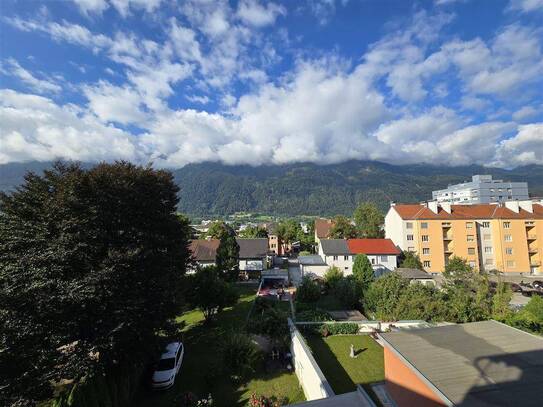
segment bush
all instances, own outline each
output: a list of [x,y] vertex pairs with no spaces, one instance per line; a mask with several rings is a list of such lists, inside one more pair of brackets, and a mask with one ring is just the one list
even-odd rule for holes
[[288,399],[284,398],[280,400],[273,396],[269,397],[261,395],[257,395],[253,393],[250,397],[248,404],[248,407],[278,407],[286,405],[289,403]]
[[315,322],[324,321],[331,321],[332,317],[327,312],[319,310],[305,310],[307,311],[297,312],[296,316],[296,320],[299,321]]
[[333,324],[325,324],[321,325],[319,329],[319,333],[324,337],[332,335],[348,335],[357,334],[359,330],[358,324],[353,323],[337,323]]
[[351,276],[345,278],[341,278],[337,283],[334,290],[334,296],[340,301],[343,306],[350,309],[357,308],[359,305],[360,298],[362,293],[361,284],[356,279]]
[[266,308],[258,312],[253,312],[252,316],[248,323],[247,331],[257,334],[266,335],[274,342],[282,345],[287,343],[287,339],[289,336],[289,329],[287,320],[288,314],[277,308]]
[[305,276],[302,280],[301,284],[298,288],[296,294],[297,301],[311,303],[319,300],[321,293],[320,286],[309,277]]
[[256,346],[245,333],[241,333],[231,332],[225,336],[223,343],[221,345],[221,354],[224,368],[226,369],[226,373],[230,375],[231,379],[238,381],[248,376],[249,374],[254,373],[257,367],[262,362],[262,355]]
[[343,273],[338,267],[334,266],[330,267],[330,269],[329,267],[324,276],[324,281],[327,287],[327,288],[332,289],[332,290],[336,288],[337,284],[344,278]]

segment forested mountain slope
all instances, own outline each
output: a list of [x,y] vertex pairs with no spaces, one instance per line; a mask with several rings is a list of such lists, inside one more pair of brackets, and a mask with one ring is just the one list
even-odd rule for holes
[[[470,180],[473,174],[491,174],[496,178],[514,181],[528,181],[532,196],[543,196],[543,166],[531,165],[510,170],[477,166],[441,167],[426,165],[403,165],[399,166],[376,162],[362,161],[349,161],[341,164],[321,165],[305,163],[253,167],[244,165],[230,166],[217,163],[190,164],[180,169],[172,170],[181,191],[180,211],[193,215],[226,215],[241,211],[265,213],[275,215],[320,215],[351,214],[358,202],[366,200],[373,201],[386,211],[390,201],[415,202],[431,198],[431,190],[444,188],[449,184]],[[0,164],[0,189],[8,190],[21,183],[25,170],[41,171],[52,163]]]

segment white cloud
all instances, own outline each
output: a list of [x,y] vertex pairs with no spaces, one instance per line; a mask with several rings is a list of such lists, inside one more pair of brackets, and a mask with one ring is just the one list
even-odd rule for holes
[[518,131],[516,135],[501,142],[498,147],[497,158],[495,165],[506,166],[514,166],[532,164],[543,164],[543,123],[531,123],[533,124],[522,125],[518,127]]
[[282,15],[286,15],[286,9],[282,6],[272,2],[270,2],[265,5],[260,4],[258,0],[242,0],[238,5],[237,16],[246,23],[258,27],[260,27],[273,24],[278,16]]
[[142,9],[149,13],[153,12],[159,7],[162,0],[71,0],[74,1],[84,15],[97,14],[101,14],[108,8],[110,4],[115,8],[122,17],[127,17],[130,13],[130,9]]
[[543,9],[543,0],[510,0],[510,9],[519,11],[524,12],[532,12],[537,11]]
[[22,67],[16,60],[12,59],[8,59],[8,63],[10,68],[10,74],[17,77],[24,83],[36,92],[44,94],[45,93],[57,93],[62,90],[61,86],[60,86],[51,80],[41,79],[36,78],[32,73]]
[[114,127],[104,125],[92,116],[86,114],[77,107],[70,105],[59,106],[50,99],[38,96],[19,93],[11,90],[0,90],[0,121],[2,130],[0,134],[0,143],[3,147],[0,151],[0,163],[33,160],[53,160],[59,158],[87,161],[124,159],[134,161],[141,161],[141,156],[136,145],[136,141],[133,136]]
[[517,121],[523,121],[532,117],[533,117],[543,110],[543,106],[538,109],[537,109],[532,106],[525,106],[514,112],[512,116],[513,120]]
[[84,15],[88,15],[94,13],[98,14],[102,14],[109,6],[106,0],[73,0],[79,8]]

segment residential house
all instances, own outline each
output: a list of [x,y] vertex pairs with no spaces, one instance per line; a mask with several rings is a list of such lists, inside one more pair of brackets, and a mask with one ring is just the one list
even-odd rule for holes
[[395,272],[405,279],[412,283],[420,283],[424,285],[430,285],[435,286],[436,282],[432,275],[422,270],[410,268],[396,268]]
[[264,223],[259,226],[264,228],[268,233],[268,249],[269,253],[275,254],[278,256],[283,256],[291,252],[292,248],[292,244],[283,242],[277,233],[277,223]]
[[457,256],[466,259],[475,270],[496,270],[506,273],[518,274],[522,273],[541,274],[543,257],[543,202],[523,201],[511,201],[503,203],[468,205],[453,205],[431,201],[418,204],[392,204],[385,218],[385,227],[386,237],[391,239],[402,250],[412,251],[418,254],[426,271],[433,273],[442,273],[451,256]]
[[321,239],[327,239],[329,236],[331,230],[334,225],[334,223],[331,219],[327,219],[317,218],[314,222],[315,243],[318,245]]
[[[239,267],[240,271],[261,271],[267,268],[268,242],[267,238],[235,238],[240,248],[239,255]],[[216,264],[216,256],[220,241],[219,239],[201,239],[191,241],[189,248],[192,254],[192,257],[196,264],[202,267],[208,266]]]
[[320,255],[299,255],[298,259],[301,275],[304,276],[322,277],[325,273],[329,267]]
[[356,255],[361,254],[365,254],[372,264],[372,266],[377,275],[394,270],[397,266],[397,258],[400,253],[391,240],[387,239],[321,239],[318,248],[318,255],[322,258],[323,262],[329,266],[336,266],[346,275],[352,274],[352,268]]
[[471,406],[515,406],[532,407],[541,406],[543,398],[543,338],[511,327],[495,321],[494,320],[378,334],[384,346],[385,382],[386,391],[398,407]]

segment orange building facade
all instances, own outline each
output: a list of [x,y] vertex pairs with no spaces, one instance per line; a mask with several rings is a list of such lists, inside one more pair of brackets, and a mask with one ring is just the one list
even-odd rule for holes
[[474,269],[487,271],[496,270],[506,273],[543,274],[542,268],[543,254],[543,206],[542,202],[522,201],[514,201],[501,204],[459,205],[441,204],[434,202],[419,204],[392,204],[385,220],[386,237],[391,239],[401,250],[417,252],[426,271],[434,273],[441,273],[452,256],[464,258]]

